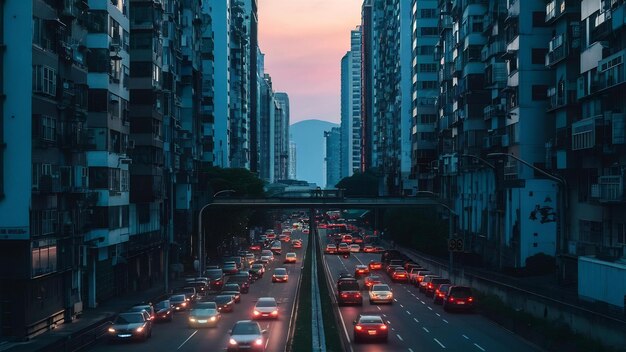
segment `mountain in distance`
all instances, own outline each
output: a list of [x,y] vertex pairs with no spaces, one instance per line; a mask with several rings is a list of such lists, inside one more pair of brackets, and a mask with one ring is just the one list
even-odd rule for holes
[[291,140],[296,144],[296,179],[314,183],[323,188],[326,184],[326,180],[324,160],[326,144],[325,143],[324,133],[334,127],[338,127],[339,125],[331,122],[314,119],[310,119],[294,123],[290,127]]

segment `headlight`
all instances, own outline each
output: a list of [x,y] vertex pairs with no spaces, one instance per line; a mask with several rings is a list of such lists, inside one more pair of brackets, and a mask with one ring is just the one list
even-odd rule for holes
[[184,307],[188,304],[186,302],[182,302],[181,305],[183,307]]
[[108,330],[108,332],[113,333],[117,332],[116,331],[114,328],[110,327]]
[[215,321],[216,319],[215,315],[214,317],[213,315],[211,318],[210,316],[210,321]]
[[237,345],[237,341],[232,338],[230,338],[229,343],[231,345]]
[[256,310],[254,310],[253,313],[253,315],[257,316],[260,315],[260,312]]
[[259,346],[263,344],[263,342],[262,338],[259,338],[255,340],[255,345]]
[[196,319],[194,318],[189,318],[189,321],[192,322],[196,322]]
[[135,330],[138,332],[142,332],[144,328],[143,326],[139,327]]
[[278,312],[279,311],[275,310],[274,311],[273,310],[271,314],[274,315],[278,315]]

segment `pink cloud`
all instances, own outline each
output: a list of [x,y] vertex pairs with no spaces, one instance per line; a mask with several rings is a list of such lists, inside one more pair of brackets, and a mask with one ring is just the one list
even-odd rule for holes
[[318,118],[338,123],[340,118],[340,60],[350,48],[350,31],[360,24],[360,15],[362,0],[321,0],[315,1],[293,0],[259,0],[259,44],[265,55],[265,70],[271,75],[275,91],[286,91],[290,95],[291,109],[291,123],[311,118]]

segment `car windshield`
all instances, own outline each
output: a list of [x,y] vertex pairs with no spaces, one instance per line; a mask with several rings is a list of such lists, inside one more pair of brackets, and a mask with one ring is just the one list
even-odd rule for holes
[[196,303],[195,309],[217,309],[217,304],[214,302],[200,302]]
[[134,314],[120,314],[116,319],[114,324],[124,324],[143,323],[144,321],[143,317],[141,314],[137,313],[132,313]]
[[274,273],[278,275],[283,275],[287,274],[286,269],[285,269],[278,268],[274,270]]
[[191,310],[190,315],[194,316],[201,316],[210,315],[215,313],[215,310],[213,309],[197,309],[197,308]]
[[129,311],[134,312],[140,312],[145,310],[145,311],[149,313],[150,311],[150,307],[148,306],[136,306],[129,309]]
[[216,303],[221,304],[227,303],[232,300],[231,296],[229,295],[219,295],[221,296],[216,296],[215,299]]
[[258,325],[259,324],[246,322],[244,323],[236,323],[232,330],[232,335],[259,335],[260,333],[260,329]]
[[261,253],[262,255],[267,256],[272,256],[272,252],[269,250],[263,250]]
[[390,289],[388,285],[374,285],[372,290],[375,291],[390,291]]
[[381,324],[383,323],[382,318],[378,317],[373,317],[367,316],[369,317],[361,317],[360,322],[361,323],[376,323]]
[[162,301],[155,304],[155,306],[156,309],[162,309],[169,308],[171,304],[170,303],[169,301]]
[[342,243],[338,246],[343,248],[348,247],[348,245],[344,243]]
[[263,265],[261,264],[253,264],[251,268],[254,269],[263,269]]
[[276,307],[276,302],[272,300],[259,300],[256,305],[258,307]]
[[175,295],[177,296],[172,296],[170,299],[170,301],[175,303],[180,302],[182,302],[186,300],[184,295]]
[[291,257],[295,258],[296,256],[296,254],[294,253],[289,253],[288,252],[287,257]]
[[239,285],[235,284],[227,284],[223,286],[223,291],[239,291]]
[[206,271],[206,275],[210,278],[218,278],[222,276],[222,270],[220,269],[211,269]]
[[471,288],[467,287],[454,287],[451,291],[450,289],[450,294],[454,295],[454,297],[463,298],[471,297],[472,293]]

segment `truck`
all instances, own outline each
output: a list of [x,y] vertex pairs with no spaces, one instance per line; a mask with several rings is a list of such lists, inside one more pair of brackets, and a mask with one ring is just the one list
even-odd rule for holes
[[356,279],[341,279],[337,284],[337,297],[338,305],[353,304],[357,305],[362,306],[363,301],[362,296],[360,290],[360,285]]

